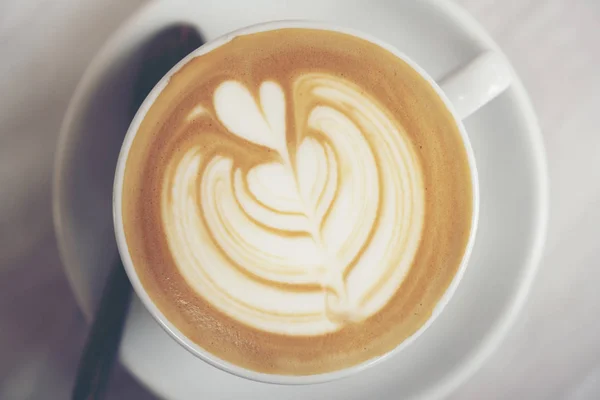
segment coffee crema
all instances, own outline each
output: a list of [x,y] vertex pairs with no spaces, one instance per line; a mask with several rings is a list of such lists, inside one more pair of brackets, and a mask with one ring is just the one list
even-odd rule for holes
[[143,119],[129,153],[125,172],[122,210],[124,229],[129,251],[142,284],[162,313],[185,335],[207,351],[231,363],[260,372],[291,375],[317,374],[341,369],[363,362],[393,349],[425,323],[458,270],[469,237],[472,215],[472,188],[466,152],[453,118],[433,89],[411,67],[386,50],[367,41],[341,33],[308,29],[282,29],[241,36],[188,62],[169,81]]

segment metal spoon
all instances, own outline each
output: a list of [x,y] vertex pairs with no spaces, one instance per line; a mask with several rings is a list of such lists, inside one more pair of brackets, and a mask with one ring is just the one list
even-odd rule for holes
[[[132,289],[118,255],[103,291],[100,303],[97,311],[80,360],[72,396],[73,400],[103,399],[108,381],[120,341],[130,301]],[[142,62],[134,86],[130,113],[132,118],[148,94],[156,84],[171,68],[192,51],[201,46],[204,42],[200,34],[194,27],[186,25],[174,25],[160,32],[150,40],[143,50]]]

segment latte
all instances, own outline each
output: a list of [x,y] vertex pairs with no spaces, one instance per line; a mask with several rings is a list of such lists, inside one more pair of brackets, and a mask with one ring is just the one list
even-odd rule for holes
[[469,237],[473,209],[471,177],[466,152],[453,117],[430,85],[411,67],[386,50],[367,41],[341,33],[307,29],[283,29],[241,36],[190,61],[175,73],[150,108],[136,133],[127,159],[123,186],[122,209],[124,231],[131,258],[142,284],[162,313],[187,337],[212,354],[234,364],[260,372],[290,375],[309,375],[343,369],[388,352],[417,331],[426,322],[459,268]]

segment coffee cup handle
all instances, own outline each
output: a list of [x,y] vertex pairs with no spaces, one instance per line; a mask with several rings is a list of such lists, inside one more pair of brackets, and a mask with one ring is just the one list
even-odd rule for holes
[[489,102],[509,87],[511,83],[513,74],[509,65],[502,55],[492,51],[486,51],[478,56],[466,65],[460,67],[440,80],[439,85],[446,96],[450,101],[458,117],[464,119]]

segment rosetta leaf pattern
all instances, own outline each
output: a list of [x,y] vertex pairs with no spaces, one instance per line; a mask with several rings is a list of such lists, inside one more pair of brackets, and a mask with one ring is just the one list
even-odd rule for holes
[[352,83],[331,75],[314,73],[297,77],[288,93],[275,81],[263,81],[254,92],[242,82],[232,80],[221,83],[215,88],[212,107],[199,106],[192,110],[194,118],[218,119],[218,140],[224,140],[218,153],[202,146],[189,148],[171,167],[161,203],[167,238],[175,262],[188,283],[214,306],[236,319],[261,330],[289,335],[319,335],[335,331],[349,323],[361,321],[383,308],[398,289],[410,267],[419,245],[424,215],[424,190],[416,153],[408,138],[381,107]]

